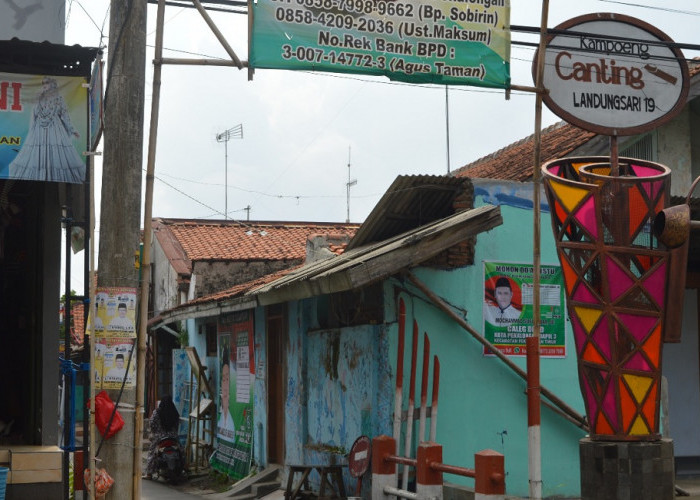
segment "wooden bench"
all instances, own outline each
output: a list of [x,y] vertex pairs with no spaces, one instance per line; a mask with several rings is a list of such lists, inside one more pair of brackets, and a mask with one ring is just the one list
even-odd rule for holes
[[[320,499],[329,498],[347,498],[344,487],[342,471],[343,466],[339,465],[289,465],[290,470],[285,493],[285,500],[295,500],[299,498],[316,498]],[[309,486],[308,478],[310,473],[314,469],[320,474],[320,485],[318,493],[314,492]],[[302,474],[295,486],[294,482],[296,474]]]

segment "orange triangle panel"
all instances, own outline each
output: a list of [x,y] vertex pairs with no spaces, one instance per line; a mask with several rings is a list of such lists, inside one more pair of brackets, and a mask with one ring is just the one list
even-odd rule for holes
[[642,347],[647,356],[654,366],[656,368],[658,368],[661,354],[661,334],[662,326],[660,322],[655,328],[652,333],[644,343]]
[[629,196],[629,223],[630,221],[629,232],[630,236],[634,235],[637,231],[641,223],[646,222],[649,210],[647,205],[638,187],[635,185],[628,190]]
[[588,344],[582,356],[584,360],[603,365],[607,363],[592,343],[588,343]]
[[595,428],[595,433],[602,435],[610,435],[615,434],[610,424],[602,411],[598,414],[598,417]]
[[570,264],[564,253],[560,251],[559,256],[565,281],[566,291],[567,289],[567,295],[571,295],[573,288],[577,281],[578,277],[576,273]]
[[559,201],[555,200],[554,203],[554,211],[558,221],[560,224],[564,224],[564,220],[565,221],[567,216],[567,212],[564,210]]
[[590,191],[583,188],[573,187],[554,180],[550,178],[550,186],[561,201],[564,207],[570,212],[588,195]]

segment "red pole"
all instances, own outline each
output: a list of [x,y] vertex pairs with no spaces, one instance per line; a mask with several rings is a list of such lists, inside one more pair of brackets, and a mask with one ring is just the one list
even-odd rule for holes
[[432,403],[431,406],[431,420],[430,441],[436,442],[436,432],[437,425],[438,405],[439,382],[440,372],[440,365],[438,357],[434,355],[433,372]]
[[427,392],[429,368],[430,342],[426,332],[424,335],[424,345],[422,374],[421,397],[421,401],[418,442],[421,442],[425,440],[425,427],[426,421],[427,399]]

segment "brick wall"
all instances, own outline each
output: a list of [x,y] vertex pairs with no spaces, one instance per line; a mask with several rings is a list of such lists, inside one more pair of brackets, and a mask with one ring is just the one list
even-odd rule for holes
[[[476,237],[471,237],[451,247],[425,262],[424,266],[440,269],[452,269],[474,264],[474,256]],[[474,192],[473,185],[469,179],[465,178],[462,191],[457,194],[453,202],[454,214],[462,211],[472,209],[474,205]]]

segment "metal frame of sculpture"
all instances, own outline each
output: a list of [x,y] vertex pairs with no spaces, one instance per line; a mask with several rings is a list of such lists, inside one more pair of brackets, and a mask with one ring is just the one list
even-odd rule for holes
[[662,344],[664,340],[665,316],[683,306],[670,301],[667,292],[674,254],[652,232],[654,216],[670,202],[670,168],[656,163],[628,158],[619,158],[619,176],[612,175],[610,159],[606,157],[558,159],[545,164],[542,168],[559,258],[565,280],[568,310],[575,338],[580,384],[593,440],[659,440],[659,411]]

